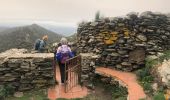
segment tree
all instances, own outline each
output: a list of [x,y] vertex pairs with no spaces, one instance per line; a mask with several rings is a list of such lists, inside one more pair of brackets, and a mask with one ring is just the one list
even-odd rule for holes
[[100,18],[100,11],[97,11],[95,15],[95,21],[99,20]]

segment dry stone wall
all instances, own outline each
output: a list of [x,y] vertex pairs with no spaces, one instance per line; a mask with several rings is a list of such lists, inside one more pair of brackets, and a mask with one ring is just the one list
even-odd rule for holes
[[82,85],[83,85],[91,89],[95,88],[94,87],[92,83],[93,80],[95,76],[95,57],[96,59],[95,55],[94,55],[90,53],[83,53],[79,54],[81,55],[81,68],[82,66],[81,81]]
[[100,19],[94,22],[91,22],[81,23],[78,28],[77,32],[78,42],[77,44],[79,53],[91,53],[95,54],[99,56],[96,60],[96,65],[99,66],[110,66],[114,68],[126,71],[131,71],[141,67],[144,66],[144,62],[146,54],[147,55],[154,55],[158,52],[162,52],[163,50],[170,49],[170,18],[163,14],[154,13],[150,12],[145,12],[140,15],[140,16],[136,14],[128,14],[127,17],[121,18],[120,17],[114,18],[106,18]]
[[55,55],[48,53],[49,54],[43,53],[31,54],[26,52],[28,51],[24,49],[12,49],[0,54],[0,85],[9,84],[7,85],[12,85],[15,89],[17,91],[24,91],[37,88],[41,88],[49,86],[53,84],[54,84],[53,77],[54,76],[52,66],[53,56]]

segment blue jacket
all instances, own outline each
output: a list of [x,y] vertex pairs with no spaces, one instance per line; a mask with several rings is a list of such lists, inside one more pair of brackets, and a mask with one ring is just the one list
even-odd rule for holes
[[41,40],[40,43],[38,51],[40,52],[44,52],[46,49],[45,50],[46,44],[47,43],[43,40]]
[[[61,55],[63,54],[59,53],[56,53],[56,58],[59,62],[61,59]],[[69,52],[69,56],[70,58],[74,57],[74,54],[71,52]]]

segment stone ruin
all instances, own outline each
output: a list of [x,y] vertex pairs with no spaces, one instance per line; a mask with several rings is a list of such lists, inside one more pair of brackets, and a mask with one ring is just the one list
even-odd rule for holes
[[81,77],[81,81],[82,85],[83,85],[91,89],[93,89],[94,88],[92,82],[94,80],[95,74],[95,66],[96,68],[95,63],[96,56],[94,54],[90,53],[82,53],[80,54],[81,56],[81,65],[82,69],[80,70],[82,70]]
[[100,19],[94,22],[89,22],[81,23],[78,28],[77,33],[77,37],[78,41],[77,46],[79,54],[80,53],[92,53],[97,55],[99,57],[95,60],[97,66],[106,66],[125,71],[132,71],[136,69],[140,68],[145,65],[145,56],[148,55],[155,55],[158,53],[156,52],[161,52],[167,49],[170,49],[170,18],[163,14],[149,12],[145,12],[140,15],[134,14],[128,14],[127,17],[122,18],[118,17],[114,18],[106,18]]
[[[37,89],[46,88],[55,84],[54,79],[54,75],[53,64],[54,54],[52,53],[27,53],[29,52],[25,49],[11,49],[1,53],[0,54],[0,85],[4,85],[7,84],[13,86],[15,89],[15,91],[27,91],[33,89]],[[81,59],[82,59],[81,63],[82,67],[81,81],[82,85],[87,86],[90,88],[91,88],[92,81],[95,74],[95,67],[94,60],[95,56],[92,56],[92,54],[85,53],[87,54],[81,54]]]
[[12,49],[10,50],[9,50],[0,54],[0,85],[9,84],[7,85],[12,85],[15,89],[17,91],[24,91],[33,89],[37,88],[38,89],[50,86],[54,84],[54,72],[52,67],[52,63],[54,55],[51,53],[34,53],[36,54],[27,53],[27,50],[25,49]]

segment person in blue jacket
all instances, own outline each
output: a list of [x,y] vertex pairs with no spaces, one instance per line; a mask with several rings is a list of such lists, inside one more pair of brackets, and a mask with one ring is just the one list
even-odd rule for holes
[[68,47],[68,42],[66,38],[63,38],[60,40],[61,46],[58,47],[56,56],[59,63],[60,72],[61,76],[61,83],[64,83],[64,79],[66,78],[67,81],[68,75],[67,76],[68,72],[65,77],[65,67],[67,68],[67,66],[65,66],[65,64],[66,60],[68,60],[70,58],[74,57],[74,56],[69,46]]
[[48,49],[46,47],[47,43],[46,43],[48,39],[48,36],[46,35],[44,36],[43,36],[42,40],[41,40],[39,45],[38,52],[43,53],[48,51]]

